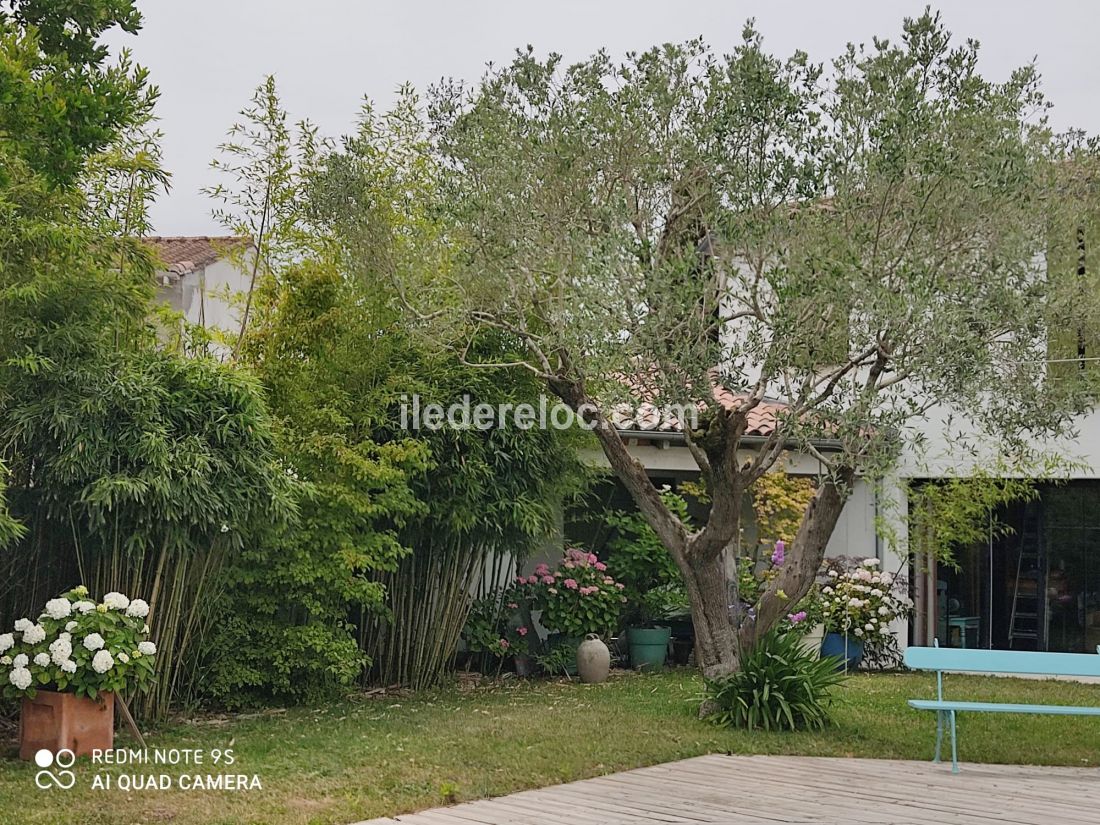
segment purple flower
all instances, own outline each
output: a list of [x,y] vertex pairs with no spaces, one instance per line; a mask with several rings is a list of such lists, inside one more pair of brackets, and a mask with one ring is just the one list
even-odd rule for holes
[[779,566],[783,565],[785,558],[785,544],[783,540],[776,541],[773,553],[771,557],[771,561],[774,566]]
[[788,620],[793,624],[799,624],[807,618],[807,614],[806,611],[799,611],[795,613],[788,614]]

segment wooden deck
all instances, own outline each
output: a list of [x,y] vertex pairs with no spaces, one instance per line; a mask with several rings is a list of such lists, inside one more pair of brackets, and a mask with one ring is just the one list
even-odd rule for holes
[[948,825],[976,823],[1033,823],[1037,825],[1097,825],[1100,821],[1100,769],[965,764],[960,775],[951,775],[949,764],[862,759],[710,755],[497,798],[362,823],[356,825],[642,825],[685,823],[843,823],[897,823],[907,825]]

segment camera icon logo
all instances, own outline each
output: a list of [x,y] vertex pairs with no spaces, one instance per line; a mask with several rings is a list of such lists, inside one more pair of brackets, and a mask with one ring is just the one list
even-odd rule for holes
[[70,769],[75,762],[75,753],[69,749],[60,749],[56,753],[44,748],[37,751],[34,758],[35,763],[40,769],[35,776],[35,783],[38,788],[45,789],[55,787],[65,790],[72,788],[76,780],[75,773]]

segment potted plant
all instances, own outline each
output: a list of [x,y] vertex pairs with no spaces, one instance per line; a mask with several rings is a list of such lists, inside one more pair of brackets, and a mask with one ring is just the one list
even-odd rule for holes
[[607,639],[617,626],[624,598],[622,594],[623,586],[610,575],[606,566],[595,554],[576,548],[569,548],[555,569],[541,563],[532,575],[518,578],[516,584],[520,596],[541,609],[540,623],[553,635],[548,641],[548,648],[565,647],[571,652],[571,657],[565,664],[565,669],[571,674],[576,672],[575,651],[590,633]]
[[520,598],[513,587],[506,590],[490,593],[476,600],[473,604],[462,632],[462,637],[470,654],[480,655],[482,672],[498,674],[507,658],[512,657],[517,675],[530,676],[531,668],[529,639],[530,629],[527,625],[519,623],[520,606],[516,599]]
[[890,624],[908,611],[908,597],[899,591],[898,583],[891,573],[878,571],[879,559],[831,559],[826,562],[825,580],[820,589],[825,633],[821,648],[821,656],[836,656],[842,658],[841,667],[846,670],[856,669],[863,660],[865,643],[875,644],[887,637],[891,637]]
[[5,697],[22,699],[20,723],[20,758],[29,760],[42,748],[55,752],[66,748],[78,755],[90,755],[93,750],[109,750],[113,745],[114,698],[117,693],[145,689],[153,677],[156,647],[148,638],[148,604],[140,599],[131,600],[118,592],[107,593],[99,604],[87,598],[88,591],[83,585],[47,602],[43,613],[34,621],[23,617],[15,622],[13,632],[0,634],[0,683]]
[[674,625],[679,629],[678,638],[691,639],[693,626],[682,618],[685,612],[686,595],[682,587],[677,584],[668,584],[628,596],[625,625],[631,666],[639,670],[657,670],[665,665]]
[[[666,661],[673,625],[677,627],[677,638],[690,645],[695,639],[681,574],[675,562],[640,513],[615,511],[608,514],[606,522],[616,530],[608,542],[610,553],[608,557],[619,581],[623,583],[626,600],[624,623],[631,664],[636,669],[660,669]],[[692,524],[686,500],[666,486],[662,488],[662,500],[687,525]]]

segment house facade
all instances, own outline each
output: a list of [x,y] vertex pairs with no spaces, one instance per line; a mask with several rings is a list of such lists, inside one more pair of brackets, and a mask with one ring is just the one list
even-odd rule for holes
[[243,296],[247,294],[250,282],[247,261],[254,249],[251,239],[239,236],[151,236],[143,239],[155,254],[160,264],[156,273],[157,298],[162,303],[178,313],[181,321],[201,328],[233,334],[240,331]]

